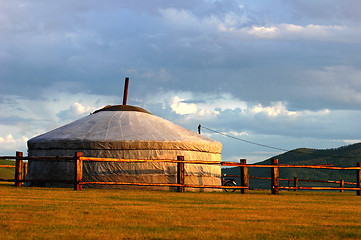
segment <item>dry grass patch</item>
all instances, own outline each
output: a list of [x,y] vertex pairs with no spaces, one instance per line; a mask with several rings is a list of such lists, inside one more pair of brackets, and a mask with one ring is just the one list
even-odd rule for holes
[[173,192],[105,190],[88,189],[78,192],[68,189],[34,188],[17,188],[10,186],[0,185],[1,200],[0,205],[0,239],[149,239],[305,239],[344,239],[361,238],[361,209],[359,205],[361,198],[352,193],[299,192],[282,192],[281,195],[275,196],[266,193],[252,192],[247,195],[236,193],[177,193]]

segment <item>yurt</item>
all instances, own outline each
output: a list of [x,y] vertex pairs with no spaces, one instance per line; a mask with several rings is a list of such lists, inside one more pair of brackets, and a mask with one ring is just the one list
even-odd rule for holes
[[[126,159],[169,159],[176,160],[178,156],[184,156],[184,160],[209,161],[220,161],[222,144],[218,142],[152,114],[141,108],[128,105],[115,105],[102,108],[87,116],[51,131],[28,140],[28,156],[73,156],[75,152],[82,152],[85,157],[117,158]],[[83,180],[91,182],[123,182],[146,183],[176,183],[177,163],[158,162],[91,162],[83,161]],[[74,180],[74,162],[48,160],[50,161],[29,161],[27,179],[58,180]],[[204,185],[221,185],[221,165],[185,164],[185,184]],[[90,185],[85,187],[106,187],[128,188],[133,186],[111,185]],[[64,184],[48,183],[41,183],[45,186],[64,186]],[[174,190],[174,187],[146,187],[152,189],[165,189]],[[196,191],[203,191],[208,189],[194,189],[185,190]]]

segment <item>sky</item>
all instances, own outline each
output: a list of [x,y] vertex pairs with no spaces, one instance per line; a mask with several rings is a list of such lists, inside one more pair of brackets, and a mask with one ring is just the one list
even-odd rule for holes
[[[130,77],[128,104],[141,107],[156,115],[194,131],[202,124],[202,134],[223,143],[222,159],[236,161],[245,157],[249,163],[259,162],[288,150],[303,147],[320,149],[335,148],[361,141],[361,14],[361,0],[336,0],[259,0],[255,1],[231,0],[142,0],[124,1],[108,0],[58,1],[36,0],[0,0],[0,155],[15,155],[15,151],[27,151],[26,140],[76,120],[106,105],[122,104],[124,78]],[[272,148],[255,145],[248,142],[254,142]],[[205,128],[225,134],[217,134]]]

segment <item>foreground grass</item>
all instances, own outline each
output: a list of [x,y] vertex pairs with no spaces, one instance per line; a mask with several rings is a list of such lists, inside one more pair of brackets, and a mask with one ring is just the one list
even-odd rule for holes
[[352,193],[333,193],[317,192],[307,193],[283,192],[276,197],[267,193],[252,192],[247,195],[236,193],[179,193],[173,192],[122,190],[104,190],[86,189],[80,192],[76,192],[68,189],[34,188],[17,188],[0,184],[0,239],[181,239],[357,239],[361,239],[361,198]]

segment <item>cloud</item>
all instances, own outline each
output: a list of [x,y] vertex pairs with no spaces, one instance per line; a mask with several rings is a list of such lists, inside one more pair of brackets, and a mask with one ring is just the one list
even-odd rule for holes
[[32,99],[24,98],[22,96],[10,95],[1,95],[0,107],[4,112],[8,113],[6,117],[0,117],[0,135],[1,149],[17,151],[16,150],[26,151],[26,145],[27,139],[54,129],[84,116],[95,110],[110,104],[117,104],[117,97],[84,93],[65,91],[65,84],[54,84],[52,87],[46,88],[39,92],[36,98]]
[[250,135],[246,132],[242,132],[230,131],[230,132],[225,134],[229,135],[228,134],[235,136],[245,136]]
[[[353,25],[329,25],[311,24],[303,25],[291,23],[269,23],[265,25],[252,24],[251,19],[245,13],[237,14],[234,12],[230,11],[221,16],[214,14],[197,16],[189,10],[170,8],[159,10],[164,21],[173,29],[180,31],[205,35],[211,36],[223,34],[223,38],[218,40],[227,41],[231,38],[238,38],[244,40],[252,40],[256,39],[263,40],[306,40],[340,42],[359,42],[360,36],[360,28]],[[186,45],[189,45],[189,40]]]
[[219,27],[224,27],[233,28],[236,24],[237,26],[247,22],[247,17],[238,15],[233,12],[228,12],[222,16],[218,16],[215,14],[198,16],[190,11],[182,9],[169,8],[167,9],[160,9],[159,11],[162,17],[167,24],[173,28],[179,31],[183,31],[211,33],[215,33]]
[[[265,105],[258,103],[242,101],[238,101],[231,94],[217,95],[194,94],[189,92],[179,92],[166,94],[161,93],[156,94],[158,103],[154,102],[150,99],[145,100],[154,104],[147,104],[146,108],[153,113],[186,127],[195,130],[199,123],[205,127],[213,129],[220,132],[224,132],[234,136],[240,136],[251,139],[257,136],[280,137],[300,139],[319,139],[321,142],[327,139],[339,139],[338,143],[345,142],[341,139],[358,139],[357,134],[359,128],[358,119],[361,115],[358,111],[350,110],[331,110],[326,108],[318,110],[290,110],[287,102],[275,102]],[[256,141],[263,143],[262,139]],[[209,137],[215,137],[212,133]],[[159,96],[165,97],[163,100]]]
[[360,9],[361,5],[360,1],[356,0],[348,0],[346,5],[345,2],[342,2],[329,0],[325,0],[316,2],[312,2],[300,0],[293,1],[284,1],[285,5],[292,9],[293,17],[295,19],[306,19],[309,21],[346,22],[344,21],[350,22],[349,21],[357,23],[361,20],[358,9]]
[[282,102],[278,102],[271,106],[264,107],[260,104],[253,106],[249,111],[255,114],[262,113],[268,114],[267,115],[272,117],[276,117],[279,115],[283,115],[294,116],[298,114],[294,111],[291,111],[287,110],[285,105]]
[[6,143],[4,144],[14,143],[16,142],[12,135],[10,134],[5,137],[6,138],[0,137],[0,143]]
[[361,141],[361,139],[343,139],[343,141],[347,144],[353,144],[360,143]]
[[[13,134],[3,135],[4,137],[1,136],[3,132],[4,131],[0,131],[0,142],[2,153],[1,151],[0,155],[7,154],[11,155],[15,155],[15,151],[21,151],[26,152],[26,145],[28,138],[24,136],[14,137]],[[16,132],[14,135],[18,135]]]
[[309,24],[305,26],[286,23],[282,23],[280,24],[270,25],[266,26],[258,25],[254,25],[250,27],[235,28],[231,26],[226,26],[222,24],[219,27],[220,31],[231,34],[230,36],[237,37],[244,40],[248,39],[269,40],[297,40],[295,41],[304,40],[308,40],[332,42],[359,42],[360,33],[360,29],[356,27],[347,26],[339,25],[330,25],[332,26],[325,25]]
[[[220,102],[224,101],[220,95],[212,96],[183,94],[179,91],[176,96],[172,98],[172,101],[164,100],[162,110],[155,110],[155,105],[149,105],[149,111],[158,113],[160,111],[166,118],[194,130],[198,124],[200,124],[217,131],[225,132],[237,136],[252,136],[257,135],[280,136],[300,138],[331,139],[358,139],[357,134],[359,128],[358,119],[361,115],[358,111],[350,110],[337,110],[323,109],[314,111],[312,110],[289,110],[287,102],[276,102],[269,105],[263,105],[258,103],[246,102],[238,102],[238,106],[230,104],[226,107],[221,107],[211,102],[221,99]],[[169,114],[173,112],[177,115],[173,116]],[[202,110],[207,113],[202,116]],[[182,95],[188,98],[180,98]],[[229,97],[232,95],[225,95]]]
[[[266,0],[252,1],[221,0],[217,1],[202,0],[188,1],[165,0],[145,1],[81,1],[75,3],[69,0],[55,2],[45,1],[18,1],[2,0],[0,5],[0,108],[4,115],[0,119],[0,135],[5,142],[10,133],[17,144],[23,143],[22,136],[30,138],[75,120],[104,105],[121,103],[124,77],[131,77],[128,103],[143,107],[155,114],[194,130],[199,123],[217,130],[259,142],[271,143],[283,147],[296,147],[300,145],[333,146],[358,139],[361,97],[360,25],[359,0],[349,0],[347,4],[328,0],[315,2],[299,1]],[[224,139],[225,156],[235,156],[240,147],[235,143]],[[241,150],[251,156],[259,156],[252,147],[246,147]]]
[[63,110],[59,112],[56,116],[63,121],[66,120],[73,120],[79,118],[85,114],[86,113],[90,114],[92,112],[96,110],[96,108],[94,107],[86,107],[81,104],[77,102],[76,102],[72,104],[69,109]]
[[171,107],[173,111],[177,113],[177,114],[184,115],[195,113],[197,112],[197,108],[196,104],[181,102],[184,101],[177,96],[175,96],[174,98],[173,96],[172,102],[170,107]]

